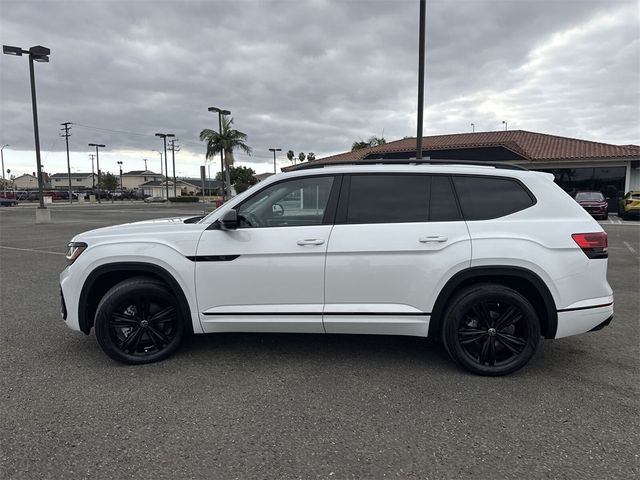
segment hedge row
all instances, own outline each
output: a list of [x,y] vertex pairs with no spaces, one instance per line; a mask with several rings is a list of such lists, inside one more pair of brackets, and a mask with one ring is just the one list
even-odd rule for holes
[[181,196],[179,197],[169,197],[169,201],[171,202],[182,203],[196,203],[200,201],[199,197],[193,196]]

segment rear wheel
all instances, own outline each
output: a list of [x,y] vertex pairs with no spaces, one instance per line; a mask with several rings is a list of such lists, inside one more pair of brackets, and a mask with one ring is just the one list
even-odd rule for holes
[[172,354],[178,347],[184,336],[185,329],[177,300],[169,288],[155,279],[144,277],[136,277],[122,282],[110,289],[102,299],[97,309],[95,324],[96,338],[103,351],[114,360],[129,364],[143,364],[161,360]]
[[538,316],[528,300],[519,293],[502,285],[490,284],[483,284],[470,287],[460,292],[451,302],[445,316],[442,332],[444,344],[451,357],[468,370],[474,373],[491,376],[504,375],[515,371],[524,366],[534,354],[538,346],[540,335],[540,326]]

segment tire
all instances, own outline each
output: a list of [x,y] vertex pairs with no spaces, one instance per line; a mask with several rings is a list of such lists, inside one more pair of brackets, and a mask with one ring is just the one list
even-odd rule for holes
[[514,290],[498,284],[478,284],[460,291],[450,302],[445,314],[442,335],[444,345],[451,358],[470,372],[487,376],[497,376],[509,374],[523,367],[534,355],[538,347],[540,336],[540,322],[535,310],[527,299]]
[[114,360],[127,364],[144,364],[163,360],[176,351],[184,337],[186,330],[177,299],[170,289],[164,284],[154,279],[146,277],[135,277],[124,281],[111,288],[99,302],[95,319],[95,330],[97,341],[104,352]]

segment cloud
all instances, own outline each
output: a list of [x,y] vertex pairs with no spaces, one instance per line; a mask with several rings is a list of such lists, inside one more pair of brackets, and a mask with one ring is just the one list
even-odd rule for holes
[[[205,150],[197,138],[201,128],[217,126],[217,120],[206,108],[213,105],[231,109],[237,128],[247,133],[255,155],[238,159],[262,172],[271,169],[269,146],[315,153],[318,157],[348,149],[353,140],[383,133],[389,140],[415,134],[418,5],[417,1],[171,1],[110,1],[72,2],[14,1],[9,9],[5,3],[0,21],[3,43],[28,47],[38,43],[52,48],[51,63],[36,65],[42,149],[47,150],[47,169],[65,170],[64,142],[58,136],[61,121],[75,122],[71,136],[72,167],[86,170],[89,141],[108,144],[104,163],[115,171],[115,160],[124,159],[131,168],[142,168],[142,158],[159,158],[152,150],[162,148],[154,132],[174,132],[181,141],[180,170],[195,176]],[[504,119],[512,127],[615,143],[639,143],[640,82],[638,4],[634,1],[597,1],[472,0],[427,2],[427,69],[425,134],[467,131],[472,121],[478,130],[496,130]],[[0,102],[1,142],[13,145],[5,152],[19,171],[33,171],[33,138],[27,60],[0,56]]]

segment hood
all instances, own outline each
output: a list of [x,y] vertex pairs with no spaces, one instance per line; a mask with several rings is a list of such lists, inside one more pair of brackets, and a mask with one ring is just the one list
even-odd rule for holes
[[175,217],[147,220],[117,225],[105,227],[87,231],[75,236],[72,241],[85,241],[92,238],[97,238],[101,240],[105,240],[111,237],[130,236],[134,236],[144,234],[145,238],[155,235],[161,236],[162,235],[183,232],[198,232],[207,227],[204,225],[188,221],[195,218],[194,216],[188,216],[186,217]]

